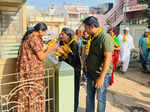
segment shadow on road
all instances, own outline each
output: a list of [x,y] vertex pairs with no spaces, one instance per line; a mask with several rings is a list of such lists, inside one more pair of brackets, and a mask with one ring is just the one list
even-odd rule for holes
[[150,112],[150,106],[146,106],[146,105],[150,105],[150,102],[138,99],[133,96],[132,96],[128,94],[123,94],[119,92],[108,90],[108,99],[107,99],[111,104],[112,105],[121,109],[127,109],[131,112]]
[[123,73],[117,72],[115,73],[119,75],[119,76],[127,79],[135,82],[141,85],[148,87],[150,87],[150,81],[149,83],[150,79],[150,74],[146,73],[142,73],[141,70],[141,68],[139,67],[133,67],[131,68],[132,67],[128,68],[128,71],[127,72],[122,74]]

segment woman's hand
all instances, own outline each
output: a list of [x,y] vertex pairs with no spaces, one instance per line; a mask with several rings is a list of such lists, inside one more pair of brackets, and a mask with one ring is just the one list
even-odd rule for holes
[[37,52],[37,57],[40,59],[38,60],[44,61],[44,60],[47,56],[47,55],[55,50],[56,50],[57,46],[55,43],[53,46],[48,46],[46,50],[45,51],[41,51]]
[[48,45],[47,51],[50,53],[55,50],[56,50],[58,46],[55,44],[54,45],[49,47]]

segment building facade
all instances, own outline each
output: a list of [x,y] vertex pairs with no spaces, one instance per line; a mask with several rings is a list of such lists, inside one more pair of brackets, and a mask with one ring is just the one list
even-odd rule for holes
[[[88,6],[84,6],[79,4],[67,4],[63,6],[59,6],[53,5],[49,6],[48,11],[43,11],[45,12],[40,11],[40,14],[37,16],[33,14],[33,16],[30,14],[28,21],[28,26],[33,25],[34,25],[39,22],[44,22],[48,25],[48,29],[54,32],[54,34],[58,35],[63,27],[68,27],[73,29],[74,30],[75,30],[80,26],[81,20],[88,16],[89,12],[89,8]],[[30,8],[31,10],[31,7]]]
[[52,33],[53,31],[53,37],[56,38],[58,37],[58,35],[63,27],[64,27],[66,23],[66,19],[64,18],[53,17],[49,16],[45,17],[39,16],[32,16],[29,18],[28,25],[29,26],[33,26],[38,23],[40,22],[44,22],[47,26],[49,31],[50,30]]
[[78,28],[79,27],[82,20],[83,19],[88,16],[89,12],[89,8],[90,7],[79,4],[66,4],[68,5],[64,5],[64,7],[67,12],[68,17],[67,20],[67,25],[71,27],[70,28],[74,29],[74,30]]
[[144,33],[147,26],[146,21],[146,19],[141,16],[144,12],[144,8],[145,10],[148,6],[145,4],[138,4],[137,0],[127,0],[127,3],[125,8],[124,9],[125,15],[125,19],[126,23],[130,28],[130,32],[134,39],[134,43],[136,48],[138,48],[138,43],[139,39]]
[[21,39],[26,30],[26,6],[24,4],[26,0],[0,0],[0,58],[12,58],[17,56],[17,50],[19,46]]
[[137,0],[127,0],[127,3],[125,9],[127,22],[130,24],[147,24],[145,22],[147,21],[141,16],[144,12],[144,8],[145,9],[149,7],[145,4],[138,4]]

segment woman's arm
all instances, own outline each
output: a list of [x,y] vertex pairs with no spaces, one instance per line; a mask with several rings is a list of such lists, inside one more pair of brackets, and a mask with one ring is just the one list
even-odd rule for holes
[[56,49],[57,47],[58,46],[54,45],[50,47],[49,47],[44,51],[38,51],[37,54],[38,58],[42,61],[44,61],[44,60],[48,55],[50,53]]

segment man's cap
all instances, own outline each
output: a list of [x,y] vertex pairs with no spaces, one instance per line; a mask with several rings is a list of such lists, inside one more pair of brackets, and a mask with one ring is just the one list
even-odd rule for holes
[[126,28],[125,26],[123,30],[125,30],[129,31],[129,27],[126,26]]

